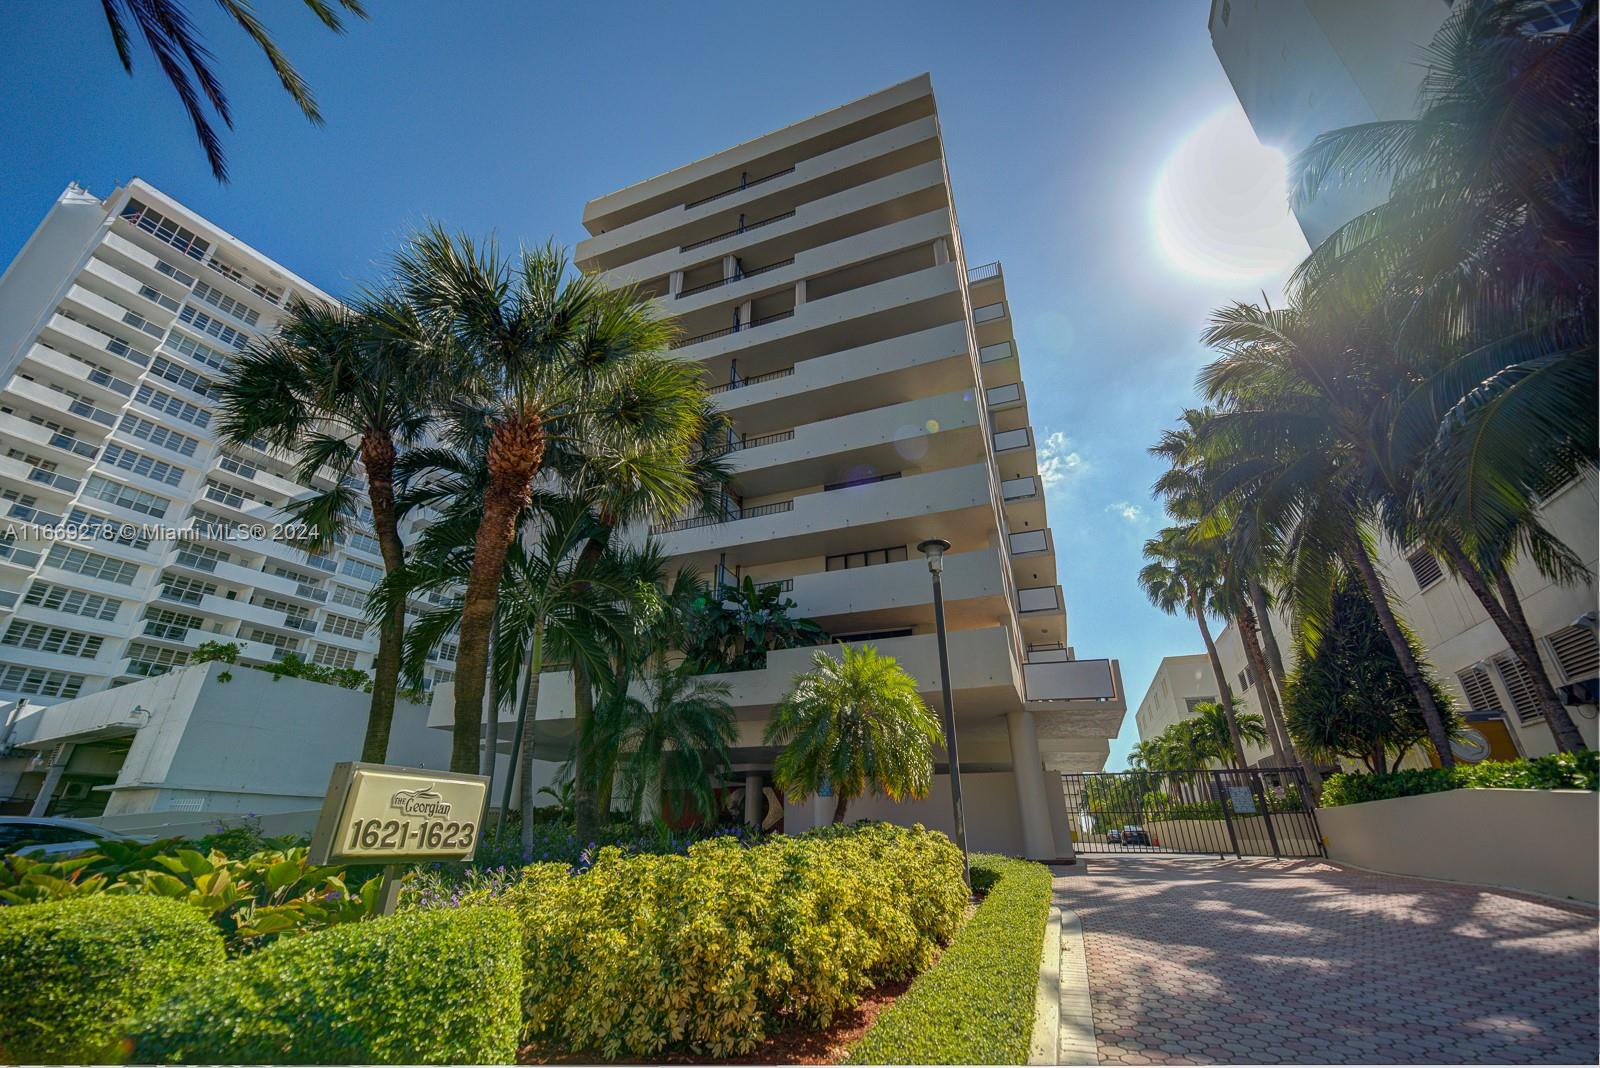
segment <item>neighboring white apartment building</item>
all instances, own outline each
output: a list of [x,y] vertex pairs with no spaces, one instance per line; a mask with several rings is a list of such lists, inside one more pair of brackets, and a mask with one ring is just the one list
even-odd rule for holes
[[[1070,852],[1058,771],[1101,769],[1126,708],[1117,661],[1077,658],[1071,644],[1001,265],[968,266],[956,220],[931,82],[925,75],[589,202],[577,262],[618,282],[639,282],[680,325],[676,355],[699,364],[734,425],[733,482],[722,516],[688,516],[654,529],[674,568],[690,564],[708,579],[782,584],[800,616],[814,619],[839,641],[869,642],[907,667],[934,708],[941,704],[930,573],[917,544],[935,537],[951,542],[944,572],[951,666],[969,839],[974,847],[1045,858]],[[799,831],[831,817],[832,798],[777,808],[769,777],[776,751],[761,742],[770,710],[809,665],[814,649],[771,652],[766,669],[723,674],[741,723],[734,759],[753,819]],[[948,779],[943,763],[930,799],[896,806],[874,798],[852,804],[849,814],[951,827]],[[570,721],[571,686],[553,679],[541,686],[538,739],[561,736]],[[448,724],[448,704],[439,699],[432,722]]]
[[1134,715],[1140,741],[1153,739],[1173,723],[1192,716],[1194,707],[1201,702],[1216,702],[1218,691],[1208,656],[1202,653],[1164,657],[1160,663],[1145,694]]
[[[286,503],[312,490],[295,480],[290,460],[249,445],[225,448],[218,443],[214,381],[250,337],[269,332],[294,297],[329,300],[328,295],[137,178],[103,200],[73,185],[64,192],[0,279],[0,524],[0,700],[48,704],[167,671],[207,639],[236,642],[246,663],[268,662],[292,652],[318,665],[369,669],[377,640],[363,621],[365,597],[383,570],[364,507],[333,552],[311,556],[270,535]],[[136,528],[189,526],[230,536],[176,540]],[[76,538],[45,541],[36,532],[44,527],[72,529]]]
[[[1419,55],[1450,12],[1445,0],[1213,0],[1208,24],[1214,48],[1260,141],[1293,157],[1321,132],[1348,124],[1412,116],[1422,73]],[[1529,678],[1473,595],[1426,553],[1384,543],[1380,559],[1401,612],[1414,629],[1436,671],[1459,698],[1462,709],[1506,720],[1512,745],[1529,756],[1552,751],[1554,742],[1538,713]],[[1596,638],[1596,589],[1591,585],[1556,588],[1525,564],[1515,570],[1514,581],[1547,666],[1590,746],[1596,743],[1596,690],[1600,667]],[[1595,571],[1600,507],[1594,475],[1551,490],[1542,510],[1545,523]],[[1386,190],[1370,186],[1332,189],[1296,214],[1312,246],[1351,218],[1382,200]],[[1219,650],[1236,687],[1246,672],[1242,645],[1231,627],[1218,638]],[[1569,23],[1581,6],[1576,0],[1548,0],[1543,30]],[[1285,624],[1278,628],[1286,657],[1290,653]],[[1252,688],[1243,690],[1247,701],[1255,700]]]

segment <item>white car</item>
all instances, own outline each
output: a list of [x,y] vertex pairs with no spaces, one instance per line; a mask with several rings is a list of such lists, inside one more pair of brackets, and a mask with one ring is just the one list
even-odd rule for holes
[[93,850],[102,841],[146,841],[150,839],[120,834],[86,821],[51,817],[0,816],[0,854],[15,854],[44,858],[68,856]]

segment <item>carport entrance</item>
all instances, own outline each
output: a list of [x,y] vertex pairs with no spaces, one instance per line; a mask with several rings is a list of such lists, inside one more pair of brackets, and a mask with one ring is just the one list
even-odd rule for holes
[[1076,850],[1085,853],[1176,853],[1284,857],[1322,857],[1326,855],[1309,790],[1300,768],[1255,768],[1244,770],[1141,771],[1063,774],[1065,799]]

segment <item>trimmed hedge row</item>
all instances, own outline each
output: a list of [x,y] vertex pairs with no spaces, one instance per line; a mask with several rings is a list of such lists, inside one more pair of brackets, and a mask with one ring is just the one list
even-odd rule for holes
[[172,899],[129,895],[88,897],[0,908],[0,1049],[0,1062],[99,1063],[124,1060],[123,1040],[136,1021],[182,987],[192,984],[225,961],[223,938],[203,911]]
[[629,856],[605,848],[587,873],[573,877],[564,865],[533,865],[504,894],[482,897],[514,910],[522,925],[526,1037],[606,1056],[650,1057],[672,1047],[721,1057],[750,1051],[780,1023],[822,1027],[874,985],[919,971],[958,930],[967,901],[959,851],[941,834],[880,824],[859,824],[774,840],[748,849],[726,839],[697,843],[683,856]]
[[1555,789],[1596,790],[1600,779],[1600,763],[1594,750],[1586,750],[1578,753],[1561,753],[1525,760],[1471,764],[1459,763],[1452,769],[1433,768],[1404,770],[1383,774],[1338,773],[1327,778],[1321,800],[1323,808],[1466,788]]
[[271,1063],[294,1064],[367,1063],[507,1063],[515,1059],[521,971],[518,929],[513,918],[495,909],[474,908],[405,913],[364,923],[341,925],[301,938],[283,940],[224,967],[206,982],[190,985],[143,1022],[133,1055],[141,1063]]
[[918,978],[909,991],[882,1013],[850,1053],[849,1064],[1022,1064],[1028,1061],[1044,932],[1052,896],[1052,876],[1043,864],[979,854],[971,859],[974,886],[989,891],[982,904],[933,968]]

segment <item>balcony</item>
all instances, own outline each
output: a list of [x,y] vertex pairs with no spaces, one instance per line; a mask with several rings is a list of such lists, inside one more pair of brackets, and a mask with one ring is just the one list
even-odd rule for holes
[[[804,574],[792,578],[796,615],[817,620],[832,632],[875,630],[911,626],[931,628],[934,624],[931,580],[925,560],[920,555],[903,561]],[[1004,620],[1006,591],[1000,558],[992,548],[984,547],[946,555],[943,585],[949,624],[957,628],[998,624]],[[757,586],[768,584],[757,576]]]
[[40,336],[39,343],[66,351],[74,351],[90,354],[105,352],[142,368],[149,366],[152,358],[150,353],[131,344],[122,338],[114,336],[58,311],[50,318]]
[[1027,702],[1120,702],[1124,700],[1120,684],[1120,674],[1116,661],[1107,659],[1030,662],[1023,665]]
[[1024,405],[1025,401],[1022,384],[1018,382],[989,387],[985,391],[985,397],[987,405],[990,411],[995,411],[1018,408]]
[[684,348],[704,342],[751,330],[793,317],[795,311],[789,310],[753,319],[747,323],[736,323],[726,328],[715,330],[674,341],[671,346],[674,350]]
[[1059,586],[1043,586],[1017,589],[1018,607],[1019,613],[1053,613],[1062,611],[1061,591]]
[[727,285],[791,266],[795,263],[795,257],[791,257],[759,267],[742,270],[728,277],[720,278],[698,284],[680,291],[674,295],[674,299],[682,299],[713,290]]
[[995,261],[969,269],[966,277],[970,286],[979,283],[1002,278],[1002,267],[1000,261]]

